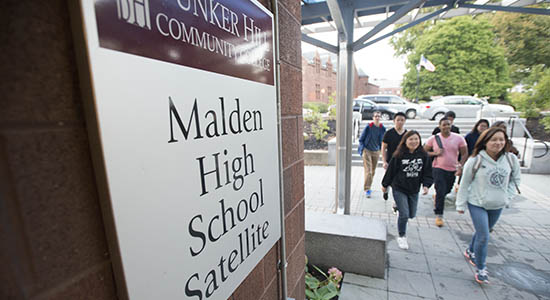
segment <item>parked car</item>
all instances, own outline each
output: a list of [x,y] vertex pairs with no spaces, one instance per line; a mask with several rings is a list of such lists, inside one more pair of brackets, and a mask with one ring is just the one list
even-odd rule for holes
[[413,119],[416,117],[420,107],[419,105],[408,101],[401,98],[395,95],[379,94],[372,95],[362,95],[357,98],[370,100],[374,102],[379,105],[389,108],[397,110],[396,111],[405,113],[408,119]]
[[374,111],[381,111],[381,120],[392,120],[394,116],[397,112],[397,110],[378,105],[370,100],[357,98],[353,100],[353,111],[360,112],[363,120],[368,119],[372,119]]
[[455,95],[453,96],[446,96],[441,98],[421,105],[420,113],[423,118],[434,120],[438,120],[443,117],[447,111],[454,111],[458,119],[459,118],[473,118],[477,117],[479,111],[482,110],[484,114],[493,114],[497,115],[501,113],[513,113],[514,109],[511,105],[491,104],[484,100],[470,96],[465,96]]

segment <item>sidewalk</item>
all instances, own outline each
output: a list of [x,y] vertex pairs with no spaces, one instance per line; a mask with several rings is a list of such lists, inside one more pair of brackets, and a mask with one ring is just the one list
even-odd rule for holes
[[[496,299],[550,299],[550,175],[522,174],[521,193],[511,204],[510,208],[505,209],[491,236],[487,261],[491,281],[490,285],[480,286],[473,279],[475,269],[465,260],[462,254],[472,235],[473,230],[469,214],[460,215],[454,211],[454,207],[445,207],[445,227],[437,228],[434,224],[432,195],[433,187],[428,195],[419,197],[417,218],[410,220],[407,232],[410,249],[405,251],[398,248],[396,242],[396,216],[391,213],[392,198],[384,202],[379,186],[384,170],[379,167],[375,173],[373,198],[366,198],[362,189],[363,175],[363,167],[352,167],[351,214],[386,220],[388,228],[388,260],[386,280],[372,278],[346,273],[340,300],[359,299]],[[306,209],[321,212],[332,213],[335,208],[334,192],[335,188],[335,167],[305,166]]]

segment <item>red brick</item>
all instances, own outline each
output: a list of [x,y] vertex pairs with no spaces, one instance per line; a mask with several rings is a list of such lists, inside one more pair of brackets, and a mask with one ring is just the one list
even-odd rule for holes
[[87,275],[60,291],[49,295],[46,297],[39,297],[39,298],[48,300],[67,299],[94,300],[106,300],[111,299],[116,300],[117,298],[114,280],[111,268],[111,264],[104,264],[99,269]]
[[286,247],[287,257],[292,253],[299,242],[303,239],[305,235],[304,208],[304,201],[301,201],[296,207],[285,219],[285,225]]
[[303,275],[296,285],[293,291],[288,293],[290,297],[295,299],[296,300],[305,300],[305,278]]
[[284,192],[284,200],[285,216],[299,203],[304,197],[304,169],[303,160],[290,167],[285,170],[283,174]]
[[280,1],[279,2],[279,9],[280,11],[282,6],[283,7],[290,12],[290,13],[295,19],[300,21],[301,19],[301,1],[299,0],[282,0]]
[[272,280],[269,284],[265,291],[263,296],[262,296],[261,300],[278,300],[280,299],[279,292],[280,287],[278,277]]
[[34,122],[53,121],[74,121],[83,122],[83,113],[81,104],[77,99],[81,98],[78,88],[77,73],[68,8],[66,0],[52,0],[50,1],[7,1],[3,6],[1,12],[1,19],[10,26],[4,28],[2,42],[0,46],[0,64],[4,67],[0,83],[3,93],[2,108],[0,112],[0,121],[30,121]]
[[298,160],[298,140],[297,133],[298,131],[296,118],[286,118],[282,120],[282,144],[283,151],[282,155],[283,161],[283,168],[286,169],[289,165]]
[[305,248],[304,239],[302,239],[293,253],[291,253],[288,259],[287,278],[287,283],[289,294],[292,289],[298,282],[304,278],[305,272]]
[[280,33],[279,31],[280,47],[280,56],[281,60],[286,62],[300,69],[301,63],[301,32],[300,28],[301,24],[291,16],[291,14],[285,9],[279,9],[279,25]]
[[297,139],[298,137],[298,159],[300,160],[304,158],[304,142],[303,137],[304,139],[303,133],[304,131],[303,118],[300,114],[297,119],[298,124],[297,127],[298,131],[297,135],[298,133]]
[[[328,103],[330,94],[336,96],[337,84],[337,74],[335,70],[337,67],[337,55],[332,59],[329,57],[325,57],[321,58],[318,52],[316,52],[313,61],[309,61],[303,57],[301,61],[302,67],[302,73],[303,77],[302,82],[302,96],[304,102],[319,102]],[[379,87],[369,82],[369,76],[365,75],[359,76],[354,64],[353,71],[353,80],[354,84],[353,95],[354,98],[360,95],[367,94],[379,94]],[[319,84],[319,98],[317,98],[316,87]],[[316,64],[319,64],[319,72],[318,74]]]
[[277,242],[272,248],[265,256],[263,259],[264,263],[264,281],[265,283],[269,283],[272,279],[276,277],[278,272],[279,252],[279,243],[281,242]]
[[305,194],[304,193],[304,164],[303,160],[298,163],[294,165],[295,172],[294,173],[294,182],[292,191],[293,195],[293,206],[294,206],[300,201],[304,198]]
[[19,132],[3,133],[6,143],[6,150],[11,174],[15,183],[15,191],[27,240],[35,281],[35,289],[40,290],[63,281],[107,259],[108,252],[102,219],[88,147],[87,135],[84,129],[75,128],[71,129],[37,132]]
[[281,65],[281,115],[302,115],[302,73],[300,69],[283,62]]
[[264,281],[264,269],[263,260],[258,264],[241,284],[235,291],[232,296],[234,300],[260,299],[264,291],[266,283]]

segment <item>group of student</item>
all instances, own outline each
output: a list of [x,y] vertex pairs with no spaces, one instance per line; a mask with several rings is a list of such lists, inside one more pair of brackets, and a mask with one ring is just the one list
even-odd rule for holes
[[405,130],[406,115],[398,112],[394,117],[394,127],[387,131],[380,121],[380,112],[374,113],[372,122],[365,127],[359,140],[359,152],[362,156],[364,165],[364,188],[366,197],[370,198],[372,194],[372,183],[378,159],[381,153],[385,171],[381,189],[386,200],[390,186],[394,201],[394,208],[398,213],[397,225],[398,233],[397,243],[400,249],[409,249],[406,234],[408,220],[416,216],[420,188],[424,196],[433,183],[435,187],[435,199],[434,203],[435,225],[439,227],[444,226],[443,215],[446,195],[450,193],[458,176],[459,184],[456,200],[456,211],[462,215],[468,208],[475,230],[472,239],[464,255],[472,265],[476,266],[475,280],[480,283],[489,283],[486,265],[487,249],[490,233],[498,220],[503,209],[519,190],[520,168],[517,153],[506,133],[506,123],[497,121],[491,128],[488,120],[480,119],[466,136],[462,138],[458,127],[452,125],[456,115],[451,110],[442,118],[429,139],[423,146],[420,134],[415,130]]

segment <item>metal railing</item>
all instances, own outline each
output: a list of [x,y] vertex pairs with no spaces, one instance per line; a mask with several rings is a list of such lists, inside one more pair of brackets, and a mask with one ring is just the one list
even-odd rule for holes
[[517,116],[510,116],[507,123],[508,123],[508,127],[510,127],[510,137],[514,137],[513,136],[514,129],[516,124],[519,124],[522,129],[523,129],[524,133],[525,140],[523,148],[522,158],[521,159],[520,164],[522,167],[525,166],[525,155],[527,147],[528,141],[529,139],[533,140],[534,143],[538,142],[541,143],[545,146],[545,150],[543,154],[541,155],[536,155],[538,156],[533,155],[533,158],[541,158],[548,154],[550,151],[550,146],[544,141],[534,139],[530,132],[529,131],[526,127],[519,119]]

